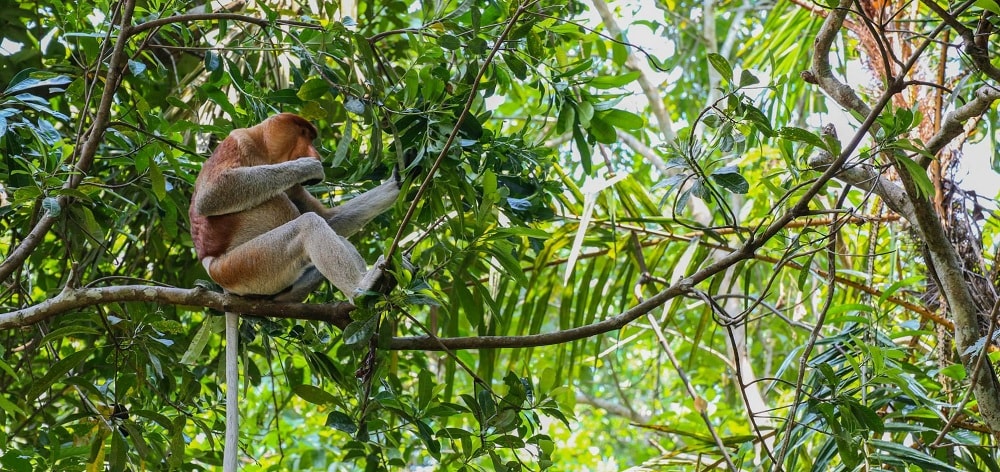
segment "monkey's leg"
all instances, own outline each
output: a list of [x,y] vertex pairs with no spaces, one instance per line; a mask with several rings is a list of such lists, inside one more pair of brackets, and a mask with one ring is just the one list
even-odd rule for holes
[[268,295],[277,293],[294,284],[312,265],[339,290],[352,299],[367,271],[367,267],[362,257],[349,241],[335,232],[319,214],[306,213],[292,221],[280,226],[241,245],[212,261],[209,267],[210,277],[231,293],[245,295],[249,294]]
[[399,194],[399,189],[396,183],[390,180],[329,210],[328,223],[337,233],[345,237],[349,237],[357,232],[370,221],[393,206]]

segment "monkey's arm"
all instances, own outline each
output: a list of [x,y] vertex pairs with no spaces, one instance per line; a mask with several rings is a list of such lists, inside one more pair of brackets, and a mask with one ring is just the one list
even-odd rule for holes
[[293,186],[285,192],[302,213],[312,212],[320,215],[327,220],[331,228],[341,236],[348,237],[356,233],[366,224],[375,217],[388,209],[393,205],[399,194],[399,185],[393,178],[382,184],[337,206],[329,208],[310,194],[300,185]]
[[194,203],[196,212],[206,216],[213,216],[240,212],[257,206],[303,182],[323,180],[324,174],[322,165],[317,159],[303,158],[277,164],[271,164],[248,167],[239,167],[225,170],[213,181],[208,182],[198,193]]

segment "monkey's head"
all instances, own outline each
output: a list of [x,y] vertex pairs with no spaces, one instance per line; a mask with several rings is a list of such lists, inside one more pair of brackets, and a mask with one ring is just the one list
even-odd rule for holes
[[260,146],[264,148],[267,161],[274,164],[285,162],[304,157],[310,157],[319,160],[320,156],[313,143],[318,134],[317,130],[314,125],[305,119],[297,115],[289,113],[283,113],[273,116],[248,130]]

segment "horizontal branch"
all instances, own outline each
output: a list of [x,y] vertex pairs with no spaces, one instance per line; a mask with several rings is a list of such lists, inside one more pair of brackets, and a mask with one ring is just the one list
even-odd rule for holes
[[128,285],[126,286],[100,287],[80,289],[67,289],[42,303],[6,313],[0,314],[0,329],[10,329],[28,326],[83,307],[112,303],[131,302],[144,302],[212,308],[224,312],[235,312],[248,315],[323,321],[342,328],[350,322],[349,313],[355,309],[350,303],[316,304],[288,303],[254,299],[210,291],[202,288],[188,289],[160,286]]

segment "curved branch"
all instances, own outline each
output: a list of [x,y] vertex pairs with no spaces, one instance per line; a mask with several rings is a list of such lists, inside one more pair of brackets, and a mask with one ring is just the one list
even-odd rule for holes
[[950,112],[943,121],[939,131],[927,141],[926,147],[930,154],[935,155],[949,142],[965,130],[964,125],[966,121],[980,116],[987,112],[994,102],[1000,99],[1000,90],[992,86],[983,86],[976,90],[974,98],[964,105]]
[[870,116],[871,108],[857,95],[852,87],[841,82],[833,75],[829,60],[830,51],[834,41],[841,29],[853,0],[841,0],[838,6],[829,13],[814,41],[814,52],[811,70],[803,73],[804,81],[815,83],[840,105],[863,116]]

